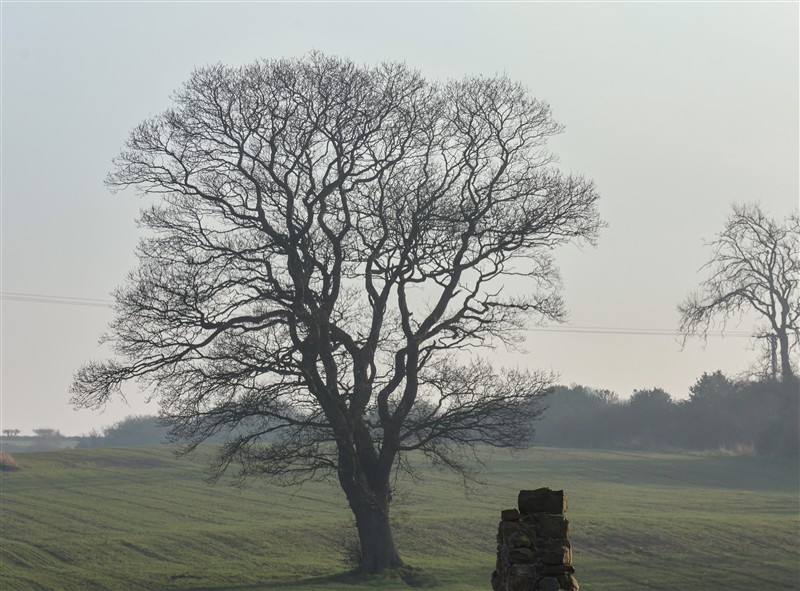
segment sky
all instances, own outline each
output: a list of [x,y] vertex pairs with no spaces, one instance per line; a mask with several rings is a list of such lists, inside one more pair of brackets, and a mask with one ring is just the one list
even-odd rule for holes
[[682,399],[704,371],[737,375],[757,359],[747,334],[752,318],[730,327],[727,336],[681,344],[673,333],[679,321],[676,307],[704,276],[698,271],[711,253],[704,243],[720,231],[731,204],[758,201],[774,217],[782,218],[799,207],[799,3],[506,3],[56,2],[2,2],[2,248],[0,332],[2,336],[0,429],[58,428],[65,434],[89,433],[132,414],[157,413],[157,405],[135,389],[98,411],[71,408],[68,391],[73,373],[82,363],[108,354],[97,342],[113,315],[105,302],[137,262],[133,251],[141,234],[135,222],[141,202],[132,191],[113,195],[102,185],[112,161],[135,124],[170,107],[170,95],[196,67],[216,63],[242,65],[260,58],[300,57],[315,49],[366,64],[401,60],[430,79],[462,78],[466,75],[505,73],[547,102],[566,131],[549,143],[564,170],[593,178],[602,196],[598,209],[608,224],[596,248],[564,248],[558,252],[570,326],[622,329],[646,334],[529,331],[526,354],[490,353],[498,363],[553,370],[563,383],[615,390],[624,399],[636,389],[659,387]]

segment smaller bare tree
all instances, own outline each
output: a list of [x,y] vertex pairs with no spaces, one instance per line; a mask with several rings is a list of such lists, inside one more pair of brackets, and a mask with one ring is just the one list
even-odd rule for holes
[[756,312],[766,322],[754,331],[754,337],[767,343],[770,348],[767,363],[773,367],[771,374],[776,379],[779,372],[783,382],[796,382],[795,366],[792,356],[800,342],[800,294],[798,287],[800,264],[798,257],[800,242],[800,218],[794,213],[781,222],[769,218],[758,204],[734,205],[724,228],[709,245],[713,250],[711,259],[701,268],[708,271],[708,277],[678,307],[681,316],[680,329],[684,342],[693,335],[705,338],[710,328],[717,326],[724,330],[726,323],[733,318],[741,319],[748,312]]

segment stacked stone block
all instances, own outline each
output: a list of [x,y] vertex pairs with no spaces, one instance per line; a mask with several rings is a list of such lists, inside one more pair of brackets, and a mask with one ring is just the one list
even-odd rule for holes
[[569,522],[563,517],[567,507],[567,497],[563,490],[555,491],[548,488],[520,491],[518,499],[518,509],[502,510],[497,539],[498,549],[496,570],[492,574],[492,586],[494,591],[579,591],[579,585],[573,574],[571,546],[567,538]]

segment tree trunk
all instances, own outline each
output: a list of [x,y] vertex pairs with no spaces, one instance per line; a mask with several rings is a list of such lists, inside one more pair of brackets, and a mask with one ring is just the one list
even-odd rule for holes
[[359,572],[363,574],[372,574],[403,565],[395,545],[389,520],[390,490],[388,474],[380,476],[372,474],[373,478],[367,478],[362,467],[356,466],[356,478],[346,477],[347,472],[339,471],[339,479],[355,518],[359,538],[360,550]]
[[389,521],[388,501],[383,508],[373,507],[368,504],[355,508],[351,502],[356,521],[360,545],[360,559],[359,572],[366,574],[374,574],[385,570],[402,566],[402,561],[396,549]]
[[777,335],[779,353],[780,359],[781,377],[781,381],[786,384],[789,384],[794,382],[796,378],[793,372],[791,364],[789,351],[790,347],[788,335],[786,331],[779,331]]

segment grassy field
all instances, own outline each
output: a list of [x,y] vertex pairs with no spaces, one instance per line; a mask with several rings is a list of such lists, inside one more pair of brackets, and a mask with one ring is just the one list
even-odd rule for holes
[[[414,582],[446,591],[488,590],[494,562],[494,541],[500,509],[515,507],[518,489],[548,486],[567,489],[576,575],[585,591],[800,589],[800,545],[797,466],[793,463],[739,456],[568,450],[537,448],[515,457],[495,453],[482,477],[487,483],[466,494],[457,477],[430,471],[421,483],[406,483],[396,498],[397,539],[403,558],[422,572]],[[204,458],[197,456],[176,460],[165,447],[149,448],[72,450],[16,454],[19,471],[2,473],[0,491],[0,590],[162,590],[167,589],[222,590],[290,589],[341,590],[409,588],[401,579],[379,578],[356,584],[341,575],[345,571],[343,541],[355,537],[342,495],[333,485],[317,484],[289,490],[258,482],[241,491],[222,482],[213,487],[204,483]]]

